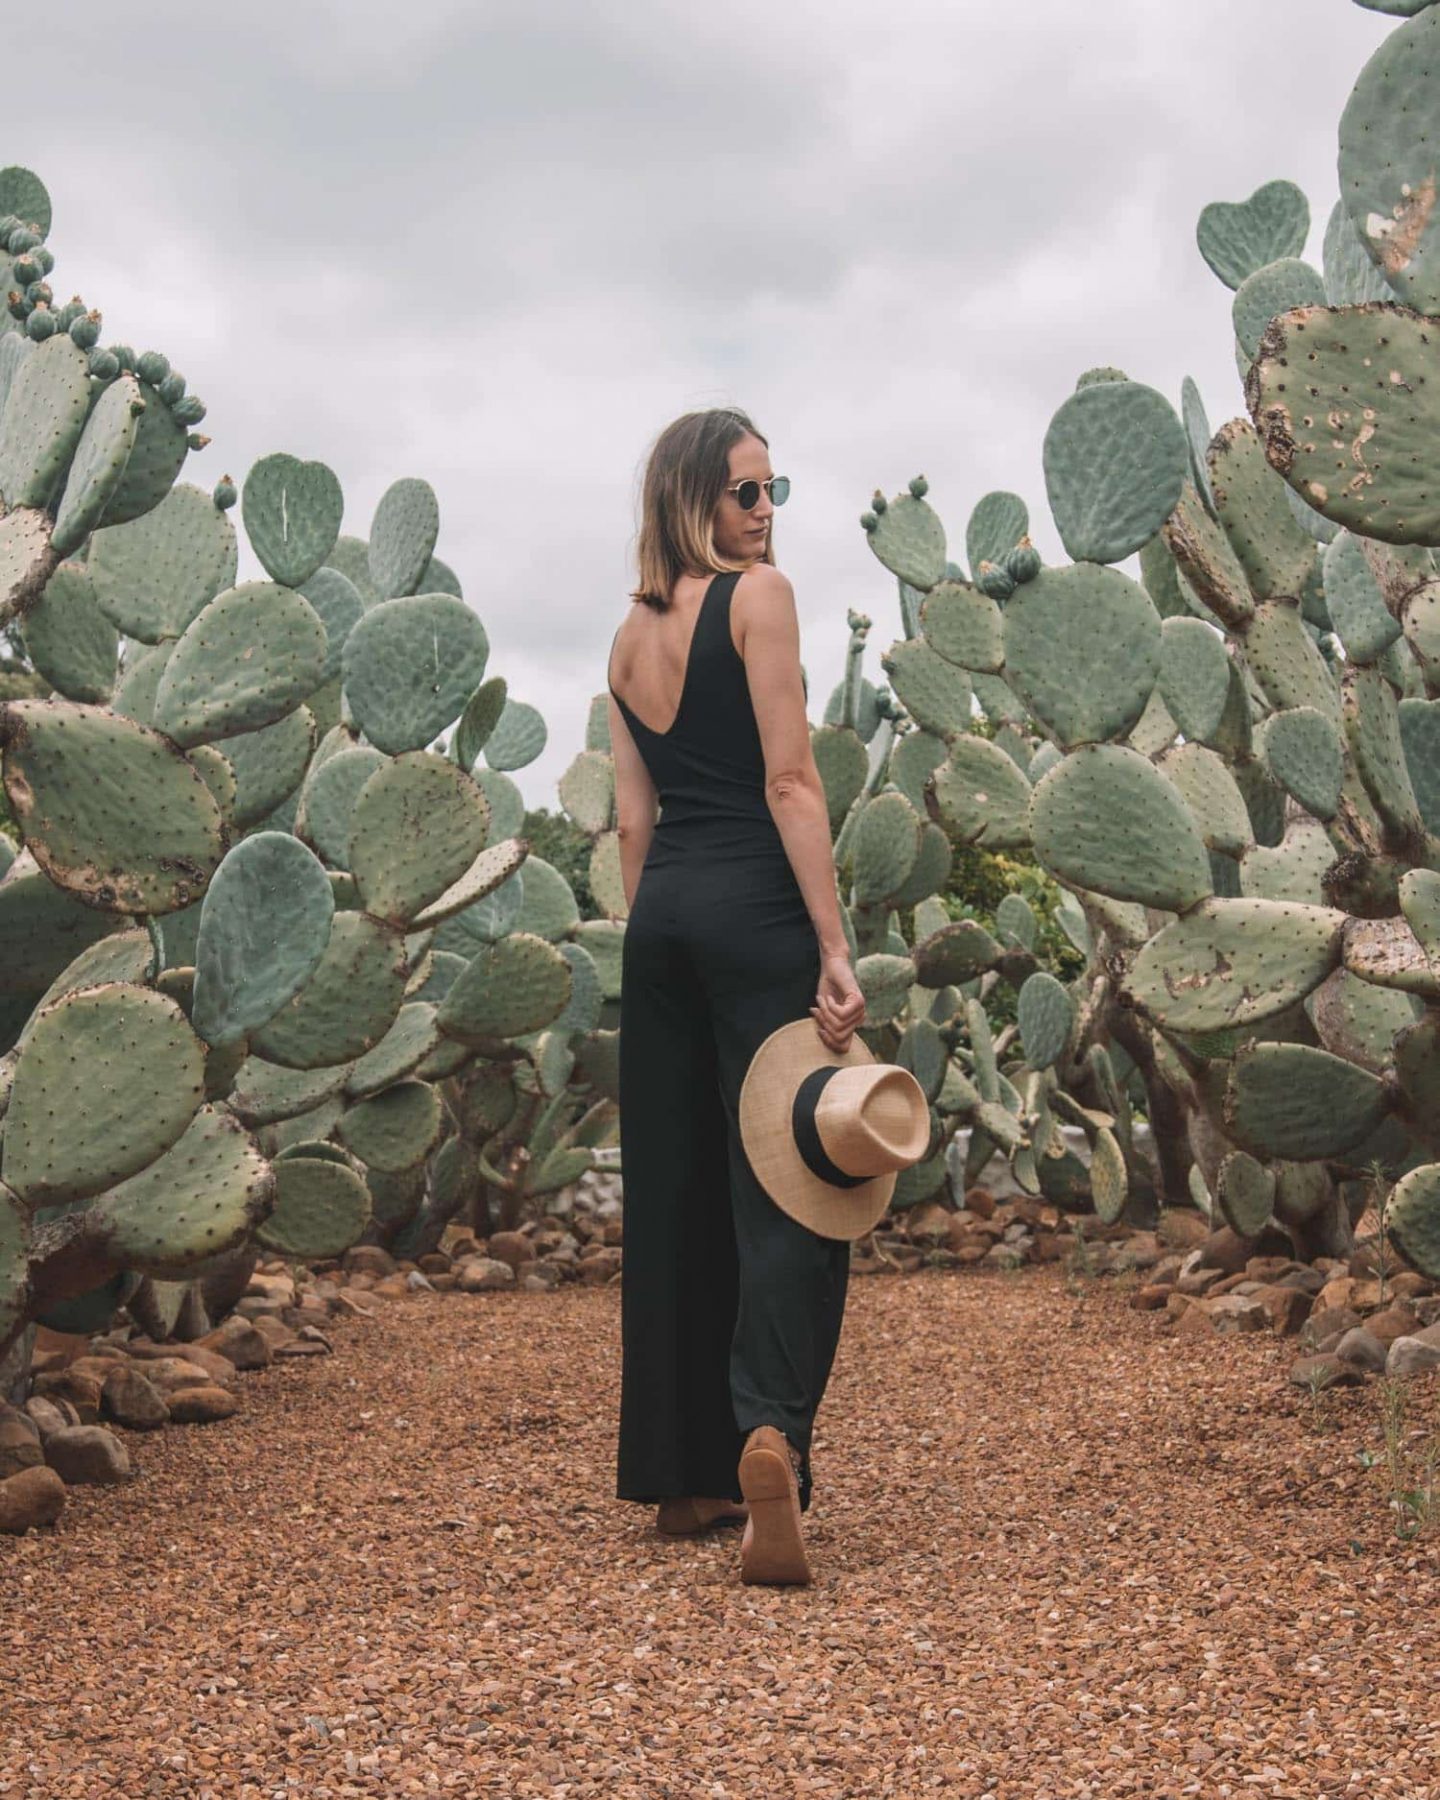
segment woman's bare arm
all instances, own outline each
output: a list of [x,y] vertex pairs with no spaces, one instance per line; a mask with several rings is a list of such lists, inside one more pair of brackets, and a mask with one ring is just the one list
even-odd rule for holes
[[848,944],[841,921],[826,798],[813,757],[800,664],[800,634],[792,584],[779,570],[761,562],[748,569],[737,584],[732,599],[750,694],[764,755],[767,802],[803,896],[823,954],[848,955]]
[[616,810],[622,880],[628,910],[633,904],[643,864],[655,829],[658,801],[655,787],[621,712],[612,695],[607,701],[612,754],[615,767]]

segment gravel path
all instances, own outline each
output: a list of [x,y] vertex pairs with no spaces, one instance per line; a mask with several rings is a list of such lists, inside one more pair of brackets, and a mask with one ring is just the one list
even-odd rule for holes
[[[950,1272],[857,1280],[814,1449],[816,1499],[805,1525],[819,1579],[810,1589],[750,1589],[737,1582],[738,1531],[684,1543],[656,1538],[650,1509],[612,1500],[619,1291],[404,1297],[372,1321],[336,1322],[336,1354],[242,1377],[243,1413],[219,1424],[126,1435],[141,1476],[123,1489],[74,1489],[58,1527],[0,1543],[0,1796],[40,1800],[268,1800],[272,1797],[491,1795],[654,1800],[945,1795],[1015,1800],[1284,1796],[1288,1800],[1432,1800],[1440,1791],[1440,1523],[1412,1544],[1394,1536],[1382,1470],[1364,1470],[1356,1451],[1383,1451],[1378,1385],[1311,1396],[1285,1385],[1294,1342],[1257,1334],[1198,1345],[1176,1337],[1107,1282],[1072,1297],[1057,1267],[1008,1276]],[[1440,1379],[1408,1384],[1407,1429],[1440,1430]]]

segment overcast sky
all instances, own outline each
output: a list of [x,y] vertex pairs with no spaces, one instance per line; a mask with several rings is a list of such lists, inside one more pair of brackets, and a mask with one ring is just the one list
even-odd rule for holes
[[276,449],[329,462],[344,484],[347,529],[364,535],[379,494],[398,475],[424,476],[441,499],[440,554],[457,570],[493,644],[490,669],[547,718],[547,750],[517,777],[528,805],[558,805],[554,784],[577,750],[627,598],[637,476],[651,439],[673,415],[693,407],[736,403],[751,411],[794,489],[776,528],[776,557],[795,583],[813,720],[841,671],[848,605],[872,615],[867,675],[900,626],[894,584],[872,557],[856,520],[877,484],[892,494],[922,470],[959,553],[970,506],[988,488],[1024,493],[1045,559],[1062,559],[1045,503],[1039,450],[1050,417],[1087,366],[1114,363],[1175,399],[1185,373],[1198,379],[1214,426],[1242,411],[1225,291],[1194,248],[1199,208],[1287,176],[1311,196],[1313,261],[1336,190],[1336,122],[1360,66],[1395,22],[1341,0],[1034,0],[1005,6],[968,0],[624,0],[252,1],[240,9],[152,3],[125,15],[77,0],[26,13],[24,70],[7,90],[5,158],[35,168],[53,194],[56,298],[78,293],[104,313],[104,339],[164,350],[207,404],[210,443],[185,473],[207,486]]

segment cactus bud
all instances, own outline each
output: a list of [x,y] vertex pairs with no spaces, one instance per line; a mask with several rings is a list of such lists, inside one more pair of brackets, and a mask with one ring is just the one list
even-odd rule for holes
[[36,247],[35,253],[40,262],[44,274],[48,276],[53,271],[55,260],[53,253],[42,243]]
[[[99,381],[108,382],[117,377],[120,371],[120,364],[110,349],[97,347],[91,350],[88,365],[89,374]],[[75,336],[73,326],[71,336]]]
[[205,417],[206,409],[202,401],[195,394],[183,395],[171,408],[172,416],[179,425],[196,425]]
[[237,498],[237,488],[231,476],[226,473],[217,483],[213,492],[213,497],[216,507],[222,510],[227,510],[235,505]]
[[909,493],[916,499],[922,499],[928,491],[928,480],[922,475],[917,475],[908,482]]
[[13,265],[13,277],[25,288],[43,280],[43,271],[37,258],[27,253],[16,258]]
[[983,593],[993,599],[1000,600],[1008,599],[1013,592],[1016,584],[1014,579],[1006,569],[987,560],[981,560],[977,574],[977,584]]
[[42,341],[49,338],[55,331],[56,327],[55,317],[48,307],[38,304],[29,314],[25,322],[25,328],[28,336],[33,340]]
[[157,390],[162,401],[171,407],[183,397],[186,385],[185,377],[177,371],[172,370],[157,385]]
[[864,530],[868,533],[874,531],[878,524],[878,516],[872,511],[866,511],[860,515],[860,522]]
[[888,502],[882,491],[877,489],[872,497],[872,509],[878,515],[882,515],[887,510]]
[[0,217],[0,242],[7,245],[10,234],[22,226],[24,222],[16,215],[11,213]]
[[115,357],[122,370],[133,371],[135,367],[135,352],[128,345],[116,343],[109,346],[110,351]]
[[40,244],[41,240],[38,234],[22,224],[11,231],[6,241],[6,248],[12,256],[18,256],[30,251]]
[[211,440],[207,435],[191,431],[187,436],[187,447],[192,451],[198,451],[206,447]]
[[1002,567],[1017,585],[1028,582],[1037,576],[1042,566],[1040,555],[1027,536],[1004,555]]
[[151,385],[155,385],[164,380],[169,371],[169,361],[161,352],[147,351],[140,356],[136,364],[136,372],[141,380]]
[[48,283],[42,280],[33,282],[25,288],[25,298],[32,307],[42,305],[51,309],[53,301],[53,293]]
[[17,290],[11,288],[6,295],[7,309],[13,318],[24,321],[31,309],[23,294]]
[[[97,344],[101,323],[101,316],[98,311],[90,311],[75,318],[70,322],[69,333],[73,341],[82,349],[91,349]],[[92,365],[91,374],[95,372]]]

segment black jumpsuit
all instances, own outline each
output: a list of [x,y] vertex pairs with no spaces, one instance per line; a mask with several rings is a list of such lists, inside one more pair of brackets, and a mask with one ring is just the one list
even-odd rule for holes
[[737,1124],[740,1088],[755,1049],[776,1027],[809,1016],[819,980],[819,943],[764,793],[764,758],[742,658],[733,644],[729,614],[738,572],[714,576],[699,608],[675,722],[663,734],[645,726],[610,687],[657,790],[662,812],[643,864],[623,943],[619,1054],[620,1125],[625,1213],[617,1498],[648,1502],[681,1495],[741,1498],[737,1462],[748,1431],[763,1423],[778,1426],[802,1454],[801,1507],[811,1503],[811,1427],[832,1366],[843,1317],[851,1245],[813,1232],[780,1209],[753,1175]]

